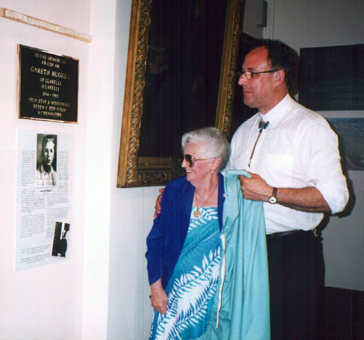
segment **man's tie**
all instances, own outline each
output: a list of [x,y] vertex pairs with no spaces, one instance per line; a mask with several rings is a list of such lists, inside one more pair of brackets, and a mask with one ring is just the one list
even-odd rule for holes
[[268,127],[269,123],[269,121],[265,122],[262,120],[259,121],[258,130],[258,135],[252,150],[252,152],[249,159],[248,167],[250,168],[251,163],[254,153],[257,143],[261,135],[263,130],[264,130]]
[[266,129],[268,127],[269,123],[269,121],[265,122],[262,120],[260,120],[259,123],[259,129]]

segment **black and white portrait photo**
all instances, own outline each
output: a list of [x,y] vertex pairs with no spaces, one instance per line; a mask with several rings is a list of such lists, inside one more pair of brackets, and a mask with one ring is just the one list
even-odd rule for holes
[[56,186],[57,182],[57,135],[51,135],[37,134],[37,157],[36,174],[37,186],[41,186],[45,187]]
[[67,242],[69,232],[70,228],[70,223],[55,222],[55,226],[53,243],[52,252],[52,256],[62,257],[66,257],[68,243]]

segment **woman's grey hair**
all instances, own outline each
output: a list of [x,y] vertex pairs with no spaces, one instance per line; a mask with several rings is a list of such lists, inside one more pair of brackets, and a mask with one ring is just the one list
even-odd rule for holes
[[186,133],[182,136],[182,150],[184,151],[186,147],[189,143],[197,143],[201,144],[203,157],[210,158],[220,158],[221,162],[219,166],[218,171],[222,171],[226,166],[228,162],[230,154],[230,146],[228,141],[224,133],[218,129],[214,127],[207,127],[195,130],[190,132]]

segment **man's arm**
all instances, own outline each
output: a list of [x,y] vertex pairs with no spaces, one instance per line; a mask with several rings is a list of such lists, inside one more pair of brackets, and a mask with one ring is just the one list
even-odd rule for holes
[[159,194],[156,200],[155,206],[154,219],[160,214],[161,210],[161,201],[163,196],[164,188],[163,189],[159,189],[160,195]]
[[306,187],[304,188],[279,188],[277,192],[277,203],[290,208],[302,211],[309,212],[332,212],[329,206],[318,189],[314,187]]
[[[278,188],[277,193],[277,203],[290,208],[307,212],[328,212],[332,211],[319,190],[314,187],[306,187],[304,188]],[[266,181],[256,174],[250,172],[251,178],[248,178],[244,176],[239,176],[239,177],[244,198],[255,201],[260,201],[267,202],[273,191],[273,187],[267,184]]]

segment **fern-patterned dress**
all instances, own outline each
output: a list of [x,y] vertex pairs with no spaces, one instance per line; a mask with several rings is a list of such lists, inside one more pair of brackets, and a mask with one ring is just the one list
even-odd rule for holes
[[165,290],[168,297],[168,310],[164,315],[156,311],[154,317],[151,328],[150,340],[164,340],[180,339],[187,340],[194,339],[202,335],[206,330],[214,297],[216,292],[220,271],[220,266],[222,255],[222,251],[217,208],[198,208],[202,214],[197,219],[194,215],[196,208],[192,207],[190,223],[184,245],[172,275]]

